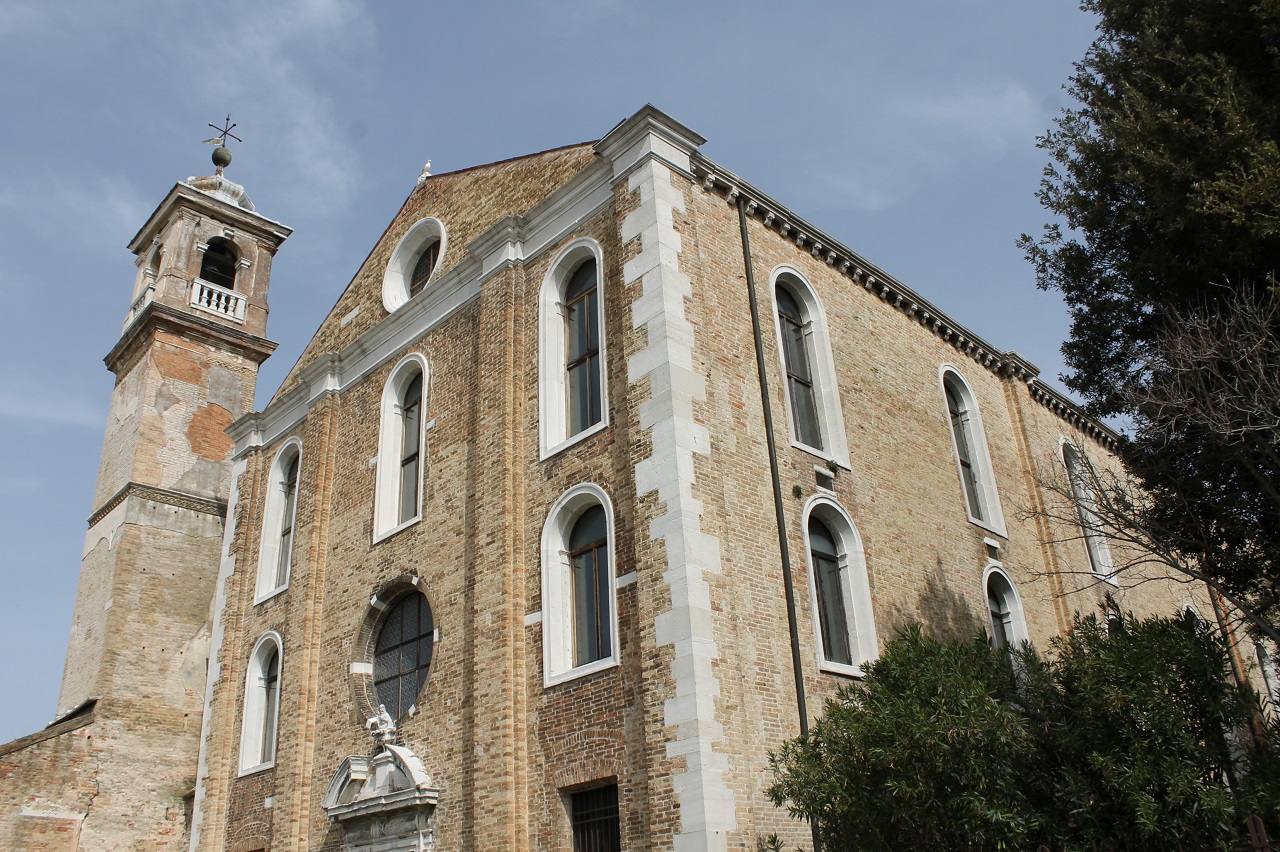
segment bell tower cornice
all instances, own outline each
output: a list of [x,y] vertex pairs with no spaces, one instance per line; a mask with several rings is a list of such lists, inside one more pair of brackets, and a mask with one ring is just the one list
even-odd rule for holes
[[136,255],[142,255],[166,227],[177,217],[195,220],[207,216],[253,236],[273,251],[292,233],[292,229],[279,222],[267,218],[253,211],[196,188],[187,182],[177,182],[128,244],[128,249]]
[[117,375],[127,372],[146,351],[157,334],[169,333],[239,355],[257,364],[264,362],[278,347],[278,343],[172,307],[158,302],[148,303],[128,326],[120,339],[104,358],[105,365]]

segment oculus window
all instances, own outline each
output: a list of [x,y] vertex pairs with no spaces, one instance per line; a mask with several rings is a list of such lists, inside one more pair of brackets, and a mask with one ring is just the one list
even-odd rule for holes
[[388,609],[377,631],[373,662],[373,683],[378,703],[384,706],[393,719],[400,719],[411,712],[426,681],[434,649],[435,628],[430,606],[425,596],[420,593],[412,592],[396,600]]

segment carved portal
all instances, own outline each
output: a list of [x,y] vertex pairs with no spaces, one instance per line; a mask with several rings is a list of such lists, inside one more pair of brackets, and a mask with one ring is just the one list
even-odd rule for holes
[[372,756],[354,755],[347,757],[339,767],[324,797],[323,806],[330,818],[341,826],[344,840],[343,852],[434,852],[434,813],[439,793],[418,757],[405,746],[382,743]]

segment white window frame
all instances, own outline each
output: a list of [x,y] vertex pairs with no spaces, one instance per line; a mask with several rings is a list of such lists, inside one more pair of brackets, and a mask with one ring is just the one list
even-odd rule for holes
[[[954,365],[944,363],[939,372],[939,385],[942,395],[944,422],[951,443],[960,492],[967,518],[970,522],[1004,538],[1008,537],[982,419],[975,397],[968,383]],[[988,518],[975,517],[970,510],[960,453],[951,419],[946,393],[949,382],[955,389],[966,414],[972,453],[971,461],[977,485],[977,500]]]
[[416,222],[403,236],[394,249],[384,274],[382,293],[384,306],[388,312],[394,312],[409,300],[412,273],[418,258],[430,242],[439,240],[440,246],[431,278],[443,265],[447,248],[447,231],[438,219],[429,217]]
[[[855,524],[845,509],[833,499],[819,494],[810,497],[802,512],[802,529],[817,660],[820,670],[858,678],[864,675],[864,666],[875,659],[879,652],[869,578],[862,540]],[[837,539],[841,584],[846,616],[853,624],[846,624],[855,663],[850,665],[828,660],[823,643],[817,589],[817,573],[813,561],[809,530],[810,518],[815,515]]]
[[[544,688],[619,665],[620,659],[617,594],[616,538],[613,506],[608,494],[592,482],[575,486],[564,493],[549,510],[542,536],[542,630]],[[607,576],[611,606],[609,625],[611,633],[610,656],[579,666],[573,666],[574,639],[573,630],[574,608],[572,593],[572,567],[569,560],[569,539],[576,521],[589,509],[599,504],[606,515],[608,567]]]
[[1085,549],[1091,572],[1094,576],[1113,585],[1118,585],[1113,561],[1105,534],[1102,530],[1096,511],[1096,499],[1090,484],[1086,479],[1091,464],[1073,442],[1063,436],[1060,440],[1060,452],[1073,497],[1074,511]]
[[[608,427],[610,418],[607,351],[608,332],[605,320],[605,270],[603,253],[598,243],[591,238],[579,238],[563,248],[551,263],[542,283],[539,298],[539,419],[540,459],[544,460]],[[563,307],[566,288],[572,275],[580,265],[590,259],[595,259],[597,278],[597,301],[599,337],[601,420],[578,433],[568,434],[565,322]]]
[[[278,750],[278,738],[283,677],[283,645],[280,635],[273,630],[259,638],[250,656],[246,674],[242,716],[242,726],[239,761],[239,775],[246,775],[274,767]],[[274,699],[275,704],[272,729],[267,743],[265,727],[267,707],[265,701],[264,673],[263,667],[272,648],[277,655],[277,668],[278,674]],[[269,743],[269,754],[266,748]]]
[[[796,267],[782,263],[771,270],[769,293],[787,417],[788,432],[791,446],[849,469],[849,452],[829,332],[822,304],[811,284]],[[786,381],[787,369],[782,327],[779,321],[778,286],[784,286],[794,298],[803,315],[814,390],[817,425],[824,447],[818,448],[800,441],[795,429],[790,389]]]
[[260,552],[254,605],[259,604],[285,591],[289,586],[292,564],[292,547],[289,555],[283,582],[276,586],[275,581],[278,566],[280,534],[285,519],[283,515],[285,479],[295,456],[299,464],[299,486],[294,505],[294,516],[290,521],[293,529],[292,544],[296,547],[296,518],[301,486],[302,441],[295,437],[288,440],[277,453],[270,470],[261,528]]
[[[421,520],[426,472],[427,447],[426,442],[430,371],[426,360],[421,354],[413,353],[404,357],[393,370],[384,387],[381,401],[374,512],[374,543],[384,540]],[[419,450],[417,504],[414,516],[400,522],[400,458],[403,441],[403,398],[409,384],[419,372],[422,376],[422,390],[419,419]]]
[[990,636],[994,642],[995,628],[991,620],[988,599],[988,590],[992,577],[996,575],[1005,583],[1009,591],[1010,633],[1014,646],[1011,650],[1015,650],[1030,641],[1025,619],[1025,612],[1016,586],[1000,563],[990,562],[983,573],[981,591],[984,610],[987,614],[986,621]]

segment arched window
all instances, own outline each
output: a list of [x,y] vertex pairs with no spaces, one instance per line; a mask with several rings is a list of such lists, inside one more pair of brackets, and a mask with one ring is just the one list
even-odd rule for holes
[[998,649],[1007,651],[1015,649],[1028,640],[1021,604],[1012,583],[1004,572],[996,566],[988,566],[985,579],[985,587],[992,644]]
[[1091,481],[1094,475],[1092,467],[1071,443],[1065,441],[1062,445],[1063,460],[1068,474],[1076,516],[1088,556],[1091,572],[1100,578],[1111,580],[1113,573],[1113,566],[1105,535],[1096,508],[1096,503]]
[[848,626],[845,585],[841,580],[840,556],[833,536],[828,528],[814,516],[810,518],[808,530],[809,534],[811,563],[813,567],[822,644],[825,660],[851,666],[853,662]]
[[617,662],[617,616],[615,602],[616,586],[613,562],[612,509],[607,495],[595,485],[582,485],[568,491],[552,508],[543,533],[543,638],[546,684],[550,684],[609,666]]
[[860,537],[848,514],[831,499],[814,497],[805,509],[805,538],[820,668],[845,674],[861,675],[863,664],[875,658],[878,652],[868,575]]
[[375,521],[375,538],[384,537],[417,520],[421,514],[424,424],[427,379],[426,364],[420,355],[410,355],[396,367],[384,390],[380,433]]
[[772,275],[777,338],[786,390],[785,399],[794,444],[814,454],[848,466],[848,452],[829,337],[821,304],[810,284],[793,267],[778,267]]
[[419,488],[420,484],[419,463],[421,436],[422,374],[418,373],[410,381],[404,392],[401,403],[400,423],[401,431],[399,469],[399,502],[398,523],[405,523],[419,513]]
[[251,656],[247,676],[243,708],[240,765],[241,773],[260,770],[273,765],[275,761],[280,702],[281,644],[278,634],[270,633],[259,640]]
[[992,468],[980,417],[972,394],[968,386],[956,371],[944,368],[942,382],[963,497],[970,520],[1003,535],[1005,531]]
[[412,271],[409,289],[410,297],[416,295],[424,289],[434,270],[439,257],[440,240],[436,239],[431,241],[420,253]]
[[260,602],[287,587],[291,570],[297,507],[299,473],[301,457],[301,443],[295,438],[286,443],[277,455],[271,469],[263,516],[262,537],[255,601]]
[[212,238],[203,254],[199,277],[205,281],[227,289],[234,289],[237,257],[229,242],[221,238]]
[[540,443],[542,459],[605,427],[608,420],[605,359],[605,330],[601,283],[602,258],[598,245],[588,238],[570,244],[553,262],[543,283],[539,309]]
[[574,524],[569,540],[569,558],[572,573],[573,599],[574,666],[582,666],[610,656],[612,652],[609,619],[611,608],[609,598],[610,594],[607,526],[603,508],[597,504],[584,511]]
[[431,608],[425,596],[417,592],[410,592],[397,600],[389,607],[377,633],[373,665],[373,680],[378,701],[394,719],[399,719],[411,712],[426,681],[433,653],[435,630]]
[[812,373],[810,366],[811,358],[808,338],[802,313],[787,288],[779,286],[776,290],[779,323],[781,330],[783,359],[793,427],[798,441],[818,449],[824,448],[818,423]]
[[566,381],[567,385],[567,415],[570,435],[577,434],[598,423],[601,418],[600,377],[600,314],[598,301],[597,272],[596,262],[593,258],[582,262],[571,275],[565,294]]

